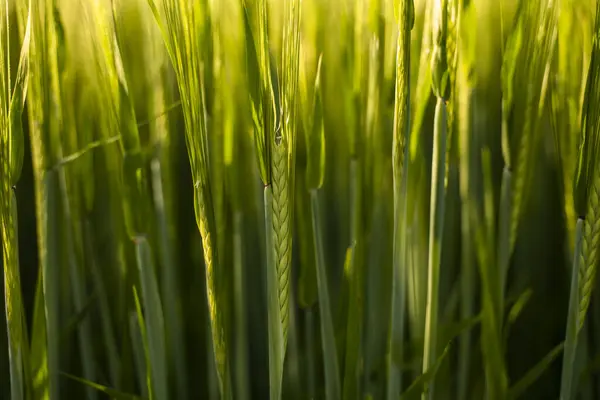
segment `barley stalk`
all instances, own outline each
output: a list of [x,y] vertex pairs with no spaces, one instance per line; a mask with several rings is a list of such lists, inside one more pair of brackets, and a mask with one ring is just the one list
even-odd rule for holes
[[414,5],[412,0],[400,0],[395,3],[397,16],[398,32],[396,59],[396,70],[394,124],[392,151],[392,160],[394,196],[393,266],[392,279],[392,295],[391,318],[388,348],[388,383],[387,399],[397,398],[402,390],[402,382],[400,368],[403,358],[403,352],[405,324],[405,307],[406,291],[405,287],[407,262],[407,256],[406,235],[408,223],[407,218],[407,200],[408,158],[405,150],[410,147],[410,48],[412,24],[414,20]]
[[[436,13],[434,23],[434,44],[431,62],[432,74],[432,88],[437,97],[434,121],[434,131],[432,165],[429,233],[427,302],[426,306],[423,366],[423,372],[427,372],[435,363],[438,355],[437,350],[439,315],[439,288],[441,253],[444,219],[446,187],[445,183],[446,155],[446,138],[447,120],[446,101],[451,91],[448,70],[448,63],[446,46],[447,24],[448,13],[447,0],[439,0],[434,9]],[[430,382],[427,394],[423,393],[423,399],[433,398],[434,388],[434,382]]]
[[332,321],[328,291],[326,287],[328,283],[324,257],[323,243],[321,236],[322,229],[320,225],[320,217],[318,192],[314,189],[310,191],[311,197],[312,220],[316,252],[317,274],[317,282],[319,289],[319,306],[321,318],[321,331],[322,345],[324,350],[325,378],[325,398],[328,400],[337,400],[341,398],[341,390],[339,380],[339,369]]
[[[507,43],[502,68],[503,88],[502,113],[502,146],[505,165],[502,184],[502,200],[500,206],[500,221],[508,226],[501,226],[498,245],[500,283],[503,292],[510,260],[515,244],[528,192],[526,188],[531,181],[535,164],[536,148],[539,142],[538,128],[545,102],[549,71],[556,42],[557,1],[545,2],[535,1],[520,3],[517,9],[515,27]],[[515,94],[520,85],[526,85],[524,98],[516,98]],[[519,68],[520,63],[526,63],[526,68]]]
[[45,353],[47,358],[41,358],[36,370],[32,371],[34,375],[41,370],[47,371],[48,381],[38,385],[35,389],[45,392],[52,398],[60,397],[59,376],[61,349],[58,330],[60,325],[60,272],[59,241],[60,233],[58,217],[59,210],[57,173],[53,168],[61,158],[59,142],[60,138],[61,106],[59,87],[59,74],[58,55],[64,51],[64,44],[60,41],[59,25],[54,0],[31,1],[31,26],[29,99],[29,115],[36,198],[36,214],[38,225],[38,245],[40,253],[40,266],[42,277],[42,292],[45,322],[46,344],[36,348],[36,352]]
[[296,118],[297,112],[295,99],[298,80],[300,11],[299,2],[290,0],[284,3],[284,13],[282,51],[281,98],[281,114],[276,130],[270,140],[271,146],[271,175],[272,207],[271,211],[273,256],[277,280],[278,311],[281,339],[278,366],[279,378],[281,382],[288,338],[291,260],[292,246],[293,175],[295,159]]
[[[10,71],[10,46],[9,2],[5,2],[0,13],[0,39],[6,42],[6,48],[2,49],[0,57],[1,73],[0,97],[1,101],[0,114],[0,237],[2,241],[4,294],[7,330],[11,396],[13,400],[25,399],[31,386],[29,364],[29,347],[25,311],[23,303],[19,265],[18,224],[17,202],[14,190],[21,174],[24,155],[24,144],[21,120],[27,89],[29,66],[30,18],[27,19],[17,74],[13,87]],[[25,4],[19,10],[20,24],[24,23]]]
[[600,108],[600,98],[597,91],[600,86],[600,2],[597,2],[591,58],[588,71],[582,115],[580,146],[574,183],[574,198],[575,210],[578,215],[574,258],[573,262],[571,294],[566,329],[565,353],[563,364],[561,387],[561,400],[576,398],[577,388],[574,376],[580,368],[576,361],[579,336],[584,325],[595,282],[600,242],[600,217],[598,210],[600,199],[600,170],[598,166],[598,156],[600,149],[600,126],[597,115]]
[[194,205],[197,225],[202,238],[209,311],[215,358],[218,375],[220,393],[223,398],[228,398],[232,395],[229,360],[229,330],[230,306],[226,291],[226,276],[219,259],[217,244],[217,229],[210,176],[208,153],[208,126],[206,114],[206,92],[204,78],[205,56],[201,51],[202,46],[208,43],[205,15],[210,11],[207,2],[200,2],[191,7],[184,8],[183,4],[174,0],[163,1],[159,10],[153,0],[148,0],[160,28],[174,69],[182,102],[186,135],[186,142],[194,183]]
[[[462,203],[461,210],[461,296],[461,306],[460,311],[461,321],[473,317],[476,291],[475,281],[476,276],[475,255],[473,241],[474,232],[470,225],[472,211],[471,204],[476,204],[477,197],[474,192],[478,188],[473,182],[474,176],[477,144],[474,117],[476,113],[475,89],[476,79],[474,66],[476,57],[474,46],[476,42],[476,30],[474,14],[474,8],[461,2],[460,6],[461,20],[465,25],[459,25],[458,34],[459,59],[457,68],[456,87],[458,110],[458,144],[461,155],[459,159],[459,190]],[[471,357],[472,351],[471,332],[467,331],[460,336],[458,369],[459,381],[457,388],[458,398],[467,398],[469,392]]]
[[[445,193],[444,176],[446,145],[446,107],[444,101],[441,97],[437,99],[434,132],[434,153],[432,163],[432,192],[431,197],[428,266],[428,277],[427,300],[425,327],[425,341],[423,361],[423,372],[427,372],[435,363],[438,355],[437,350],[438,333],[437,328],[439,324],[439,293],[440,263],[444,213],[444,201]],[[430,382],[428,393],[423,395],[423,399],[433,399],[434,383]]]

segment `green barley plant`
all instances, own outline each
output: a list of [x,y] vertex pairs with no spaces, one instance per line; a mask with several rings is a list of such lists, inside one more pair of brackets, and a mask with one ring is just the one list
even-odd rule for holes
[[[539,121],[544,108],[548,83],[548,74],[556,43],[557,2],[526,2],[518,5],[515,24],[504,49],[502,77],[504,92],[502,103],[503,120],[502,131],[502,148],[505,164],[501,191],[500,217],[501,224],[498,238],[501,297],[505,289],[510,258],[515,246],[519,225],[523,212],[523,205],[527,192],[524,188],[530,181],[536,156],[535,151],[539,135]],[[526,84],[527,96],[515,99],[513,93],[516,87]],[[520,62],[523,58],[527,60],[527,69],[519,68]]]
[[[11,396],[13,400],[25,399],[30,385],[31,374],[29,368],[29,346],[19,267],[17,200],[14,191],[21,175],[24,159],[24,133],[21,119],[26,97],[29,74],[29,47],[31,28],[29,14],[20,15],[20,25],[27,21],[16,77],[11,78],[10,46],[4,47],[0,57],[0,65],[2,65],[1,92],[2,104],[1,108],[0,157],[1,161],[0,170],[1,189],[0,222],[4,271],[4,286],[10,379]],[[10,44],[10,14],[9,3],[5,1],[1,15],[2,25],[0,31],[3,43]]]
[[206,118],[206,93],[203,75],[207,66],[200,46],[207,46],[209,38],[206,34],[207,15],[209,8],[206,2],[199,3],[190,8],[186,8],[177,1],[165,1],[158,5],[150,1],[154,14],[163,34],[167,50],[174,68],[181,97],[186,129],[186,141],[194,185],[194,203],[197,225],[202,237],[206,275],[206,282],[213,343],[221,396],[227,398],[231,397],[229,333],[230,306],[225,285],[225,272],[219,262],[217,230],[211,188],[208,153],[208,128]]
[[407,254],[406,247],[407,217],[407,176],[408,158],[405,150],[410,148],[410,67],[411,63],[410,50],[411,32],[414,22],[414,5],[412,0],[395,2],[394,6],[398,22],[397,65],[395,91],[394,130],[392,154],[393,163],[394,209],[393,257],[391,323],[389,343],[389,369],[387,399],[397,398],[402,388],[402,381],[399,366],[403,358],[403,349],[405,318],[405,313]]
[[358,399],[362,398],[493,399],[598,398],[600,303],[597,298],[595,218],[596,200],[598,1],[319,0],[4,0],[0,6],[0,235],[4,283],[0,290],[0,397],[15,399],[109,398],[148,399]]
[[[477,169],[477,162],[478,158],[475,153],[477,146],[474,122],[476,94],[475,90],[477,77],[475,70],[476,53],[475,49],[476,39],[474,34],[476,27],[472,3],[466,1],[460,3],[461,23],[458,33],[459,60],[456,76],[456,98],[459,111],[457,133],[457,141],[460,155],[459,166],[459,190],[462,203],[461,210],[461,283],[461,300],[460,315],[462,320],[473,316],[475,307],[475,274],[476,270],[474,248],[472,241],[473,234],[470,220],[471,204],[477,204],[477,187],[472,177]],[[471,332],[467,331],[461,337],[459,347],[459,379],[457,394],[459,398],[466,398],[469,390],[471,358]]]
[[64,46],[60,39],[54,1],[31,2],[30,16],[31,20],[30,67],[29,94],[33,100],[29,104],[29,122],[32,138],[31,142],[36,196],[36,215],[38,223],[38,244],[40,251],[40,267],[42,279],[42,290],[39,296],[43,306],[43,317],[46,338],[44,350],[36,349],[36,353],[43,350],[45,355],[41,364],[34,367],[33,376],[42,371],[47,371],[47,381],[41,383],[33,390],[45,393],[52,398],[57,398],[60,392],[59,383],[59,372],[61,356],[61,349],[59,337],[60,315],[60,289],[59,216],[59,182],[55,167],[61,159],[60,138],[60,122],[61,118],[58,57]]
[[285,1],[284,6],[284,13],[281,63],[280,82],[280,113],[274,134],[270,141],[271,150],[272,192],[273,199],[272,210],[272,244],[275,256],[274,260],[277,279],[277,292],[282,343],[281,356],[281,366],[285,357],[288,335],[291,261],[292,251],[292,226],[293,197],[297,127],[297,118],[298,108],[297,94],[299,67],[299,33],[301,9],[298,1]]
[[597,192],[597,179],[598,121],[594,114],[598,106],[597,90],[599,75],[598,60],[599,48],[600,11],[597,7],[594,28],[593,46],[587,79],[582,115],[581,136],[574,187],[574,199],[575,209],[578,216],[576,226],[568,316],[566,330],[565,356],[563,360],[563,367],[561,385],[561,399],[568,399],[576,397],[577,387],[572,375],[577,374],[576,353],[581,333],[589,307],[592,289],[595,283],[596,270],[598,261],[596,257],[598,232],[597,228],[598,220],[596,213],[598,199]]
[[[439,310],[439,297],[440,263],[445,206],[446,188],[445,178],[446,174],[447,118],[447,108],[446,104],[452,91],[450,76],[448,69],[447,39],[449,6],[450,2],[443,0],[435,3],[434,9],[433,48],[431,57],[432,87],[437,99],[435,109],[431,185],[430,225],[429,232],[427,303],[426,311],[423,364],[423,372],[427,372],[434,364],[437,357],[437,345],[438,337],[437,330]],[[428,398],[433,398],[434,389],[432,382],[428,389]]]

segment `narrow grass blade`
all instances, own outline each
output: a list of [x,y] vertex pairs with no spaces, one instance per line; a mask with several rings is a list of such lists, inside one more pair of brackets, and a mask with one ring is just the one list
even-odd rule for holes
[[181,311],[178,300],[178,284],[177,271],[178,265],[175,263],[168,229],[169,225],[163,192],[161,164],[157,158],[151,162],[154,206],[158,228],[158,232],[160,243],[159,247],[161,256],[163,291],[166,314],[166,334],[171,355],[169,365],[173,365],[178,396],[187,399],[187,372],[185,366],[185,344],[183,340],[183,328],[181,318]]
[[[501,312],[498,307],[497,302],[499,298],[498,292],[495,250],[495,215],[492,180],[490,152],[488,148],[483,148],[481,157],[484,193],[483,198],[484,209],[483,217],[478,218],[474,213],[470,214],[471,220],[470,226],[472,230],[481,280],[482,311],[481,347],[483,355],[483,363],[486,382],[485,391],[489,399],[504,399],[508,386],[508,377],[506,373],[500,326]],[[473,210],[477,209],[476,205],[472,203]]]
[[103,393],[109,396],[115,400],[141,400],[144,398],[131,394],[124,393],[112,388],[96,383],[92,381],[69,374],[65,373],[62,373],[63,376],[67,377],[72,380],[76,381],[90,388]]
[[61,342],[66,342],[71,339],[71,335],[75,333],[82,321],[90,314],[93,307],[94,303],[97,299],[97,295],[92,294],[85,300],[82,307],[77,311],[75,315],[71,316],[66,324],[66,326],[61,332]]
[[548,353],[545,357],[527,372],[524,377],[519,380],[509,391],[507,397],[510,399],[517,399],[534,383],[539,379],[559,355],[560,355],[564,348],[564,343],[560,343]]
[[135,306],[135,310],[137,317],[138,329],[133,332],[139,332],[143,348],[143,352],[145,361],[144,364],[146,368],[145,372],[146,380],[146,387],[151,400],[155,400],[154,392],[154,388],[152,384],[152,373],[151,360],[149,352],[149,345],[148,336],[145,319],[137,290],[135,286],[132,287]]
[[29,378],[32,384],[31,393],[33,398],[48,400],[50,395],[49,390],[49,381],[47,340],[45,313],[45,300],[43,286],[43,269],[39,268],[38,273],[34,304],[34,310],[32,327],[30,360],[31,370],[31,375]]
[[349,303],[347,317],[345,358],[344,363],[343,394],[343,399],[355,399],[359,397],[360,381],[360,364],[362,345],[361,346],[362,332],[362,320],[363,310],[362,299],[364,286],[362,276],[354,270],[358,267],[354,262],[354,251],[355,247],[353,246],[347,249],[344,269],[348,271],[347,273],[350,278]]
[[330,306],[327,275],[323,249],[321,219],[319,212],[319,206],[318,191],[314,189],[310,190],[311,198],[312,220],[316,252],[317,280],[319,296],[319,304],[321,327],[322,345],[325,369],[325,392],[327,400],[336,400],[341,398],[340,377],[339,373],[338,360],[336,353],[336,345]]
[[388,359],[387,396],[388,400],[397,398],[402,390],[402,375],[399,364],[403,358],[406,292],[405,288],[407,261],[406,235],[408,223],[407,218],[408,190],[408,163],[407,151],[410,147],[410,63],[411,30],[414,22],[414,5],[412,0],[404,1],[394,1],[394,9],[397,14],[398,30],[396,70],[393,147],[392,151],[394,220],[392,268],[391,318],[388,348]]
[[98,294],[98,300],[100,317],[105,348],[108,360],[109,381],[114,387],[118,384],[120,373],[120,362],[113,327],[113,317],[110,312],[109,299],[105,284],[105,278],[101,272],[97,264],[96,257],[92,244],[94,240],[90,221],[86,220],[84,223],[84,247],[93,278],[96,293]]
[[168,390],[166,372],[165,338],[164,335],[164,320],[160,296],[156,279],[154,266],[150,246],[146,238],[142,236],[138,236],[134,238],[136,250],[136,256],[140,277],[145,315],[146,330],[148,339],[148,352],[149,354],[153,393],[156,400],[166,400],[168,397]]
[[430,367],[419,376],[402,395],[400,399],[408,400],[413,399],[417,399],[431,390],[430,384],[431,385],[440,367],[448,355],[452,345],[449,343],[441,354]]
[[[299,271],[297,294],[300,307],[307,309],[313,306],[318,299],[317,284],[314,250],[314,243],[311,224],[310,211],[310,198],[309,193],[303,184],[296,185],[295,206],[295,214],[297,217],[295,223],[298,238],[299,260],[300,264]],[[303,169],[297,168],[297,178],[298,182],[303,182],[306,176]]]
[[[444,176],[446,149],[446,107],[442,98],[438,98],[434,126],[434,138],[432,167],[430,221],[428,267],[428,287],[425,332],[425,341],[423,365],[423,371],[427,371],[434,364],[437,357],[436,347],[438,338],[437,334],[439,302],[440,261],[443,230],[445,194]],[[433,399],[433,382],[431,382],[428,396]]]
[[148,397],[149,393],[147,379],[147,375],[148,367],[146,361],[146,348],[144,344],[144,341],[138,320],[138,316],[135,312],[131,312],[129,320],[129,331],[131,339],[135,368],[137,373],[138,383],[144,397]]
[[306,394],[308,398],[314,398],[315,394],[315,388],[316,372],[314,356],[316,352],[315,353],[314,315],[314,311],[311,309],[307,309],[305,315],[305,327],[304,332],[306,353],[305,367]]
[[7,329],[11,395],[12,400],[24,400],[28,386],[26,369],[28,369],[28,343],[26,328],[26,319],[23,303],[19,265],[17,205],[16,198],[13,190],[9,189],[6,197],[2,201],[9,200],[2,207],[2,211],[6,215],[0,215],[2,225],[0,227],[3,252],[5,305]]
[[60,229],[58,199],[58,179],[56,171],[46,171],[43,181],[43,193],[42,206],[44,218],[41,225],[44,241],[40,249],[41,253],[41,266],[43,270],[43,285],[46,323],[49,395],[51,399],[60,398],[59,381],[60,357],[61,352],[60,339],[60,275],[61,269],[59,249]]
[[237,211],[234,216],[234,240],[233,244],[234,248],[234,283],[236,334],[236,370],[235,374],[236,384],[236,399],[245,400],[250,398],[249,372],[247,341],[247,324],[245,303],[244,276],[243,231],[243,214]]
[[505,166],[503,170],[501,189],[500,206],[498,222],[499,223],[497,253],[498,251],[498,278],[499,292],[500,296],[498,306],[501,311],[503,308],[504,294],[512,249],[511,240],[511,228],[512,200],[513,196],[512,191],[513,184],[511,171]]
[[[73,229],[75,222],[72,217],[71,212],[71,207],[68,194],[65,169],[57,170],[60,187],[64,219],[63,222],[66,226],[65,233],[65,239],[67,243],[67,258],[69,265],[69,273],[74,304],[78,313],[84,309],[85,305],[85,283],[84,279],[81,275],[81,266],[78,264],[73,235]],[[96,369],[93,352],[90,319],[84,316],[78,325],[78,338],[83,367],[84,378],[90,381],[96,381]],[[88,387],[87,395],[89,400],[97,399],[97,393]]]

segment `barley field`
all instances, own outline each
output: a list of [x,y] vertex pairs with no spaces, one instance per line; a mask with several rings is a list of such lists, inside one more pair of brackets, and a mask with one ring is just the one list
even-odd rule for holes
[[600,0],[1,0],[0,7],[0,229],[3,282],[0,289],[0,400],[117,399],[425,400],[600,399],[600,300],[596,272],[600,259]]

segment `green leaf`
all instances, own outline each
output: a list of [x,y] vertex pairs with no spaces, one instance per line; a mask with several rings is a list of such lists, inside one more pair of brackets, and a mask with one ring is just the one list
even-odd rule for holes
[[401,400],[419,399],[423,393],[427,392],[429,384],[432,382],[440,367],[449,353],[451,346],[450,342],[445,348],[441,355],[437,359],[430,367],[430,368],[417,378],[405,392],[401,396]]
[[70,335],[76,330],[83,319],[88,316],[97,297],[96,293],[92,293],[87,299],[83,305],[76,313],[76,314],[70,317],[67,323],[67,325],[63,330],[61,337],[62,341],[64,342],[70,339]]
[[142,400],[143,398],[139,396],[122,392],[117,390],[79,377],[63,372],[61,372],[62,375],[68,378],[90,387],[99,391],[106,394],[115,400]]
[[28,15],[26,29],[22,45],[15,83],[10,102],[9,110],[10,120],[10,157],[11,161],[10,174],[10,179],[11,185],[16,185],[20,177],[23,164],[25,148],[23,128],[21,119],[25,103],[27,92],[29,73],[29,54],[31,31],[31,13]]
[[322,59],[322,54],[319,58],[313,89],[313,97],[312,101],[311,114],[308,118],[309,122],[305,128],[307,158],[306,179],[306,187],[309,189],[317,189],[322,186],[325,174],[325,139],[323,106],[321,81]]
[[162,307],[155,272],[150,245],[145,237],[138,236],[134,240],[136,248],[136,255],[140,277],[145,315],[146,331],[148,343],[148,348],[149,362],[151,373],[151,382],[154,396],[156,400],[166,400],[168,397],[168,388],[167,384],[164,321]]
[[541,360],[524,375],[508,392],[508,399],[514,399],[518,398],[534,383],[539,379],[561,353],[564,347],[564,342],[558,345],[554,348]]
[[336,400],[341,398],[341,389],[339,380],[339,376],[338,358],[336,352],[336,345],[329,298],[328,284],[323,245],[321,218],[319,212],[319,206],[318,191],[314,189],[310,190],[311,198],[312,220],[316,253],[317,281],[319,300],[323,357],[325,372],[325,392],[327,400]]
[[148,339],[145,320],[140,302],[138,293],[136,288],[134,285],[133,292],[135,306],[139,329],[143,350],[145,361],[144,365],[146,366],[146,386],[151,400],[154,399],[152,382],[151,359],[150,361]]

